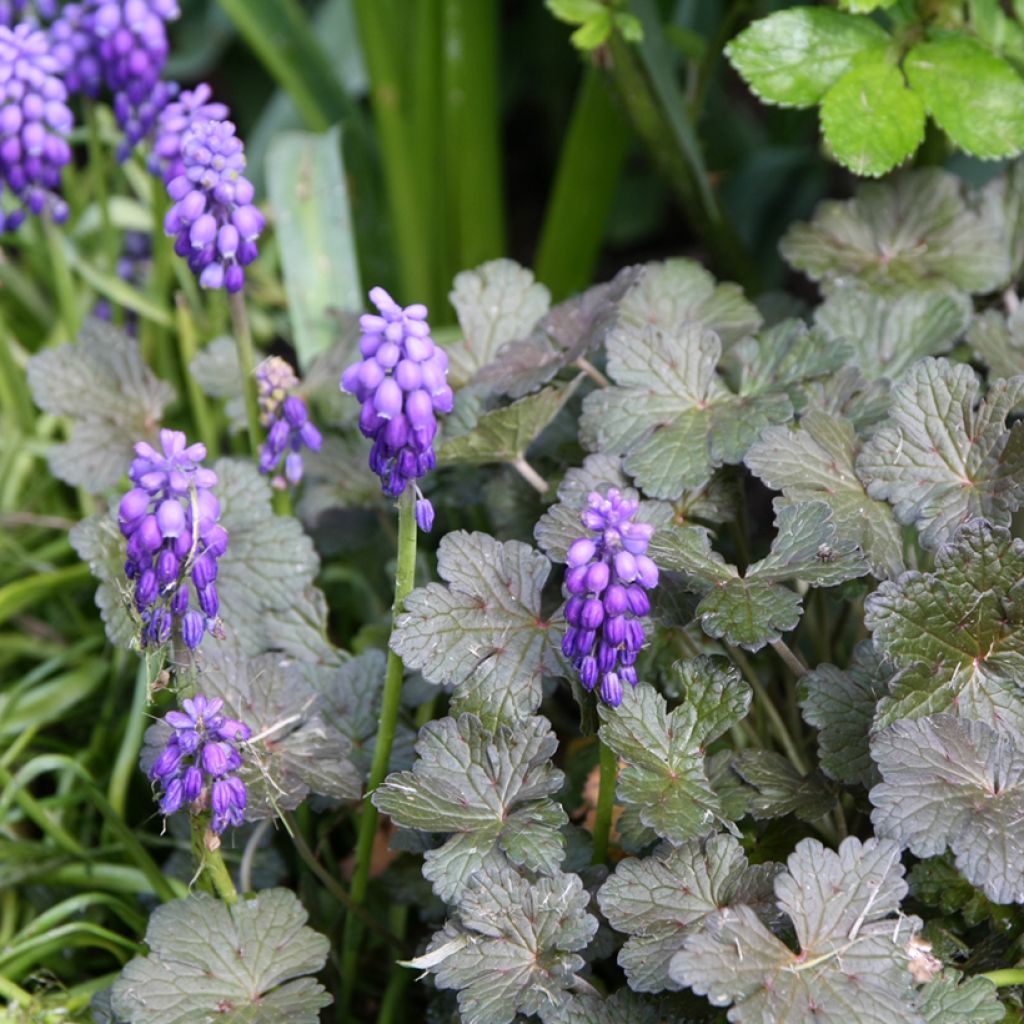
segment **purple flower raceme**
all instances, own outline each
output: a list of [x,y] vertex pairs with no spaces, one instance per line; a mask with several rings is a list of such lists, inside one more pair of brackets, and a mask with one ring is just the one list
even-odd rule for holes
[[152,171],[161,175],[166,184],[187,172],[182,157],[182,146],[184,135],[193,125],[205,120],[224,121],[230,116],[229,108],[224,104],[213,100],[210,85],[201,82],[195,89],[183,92],[174,101],[167,104],[159,115],[152,152],[149,159],[149,166]]
[[87,2],[66,3],[61,10],[60,15],[49,27],[51,50],[60,65],[63,79],[70,93],[94,97],[98,96],[104,81],[103,69],[96,37],[92,29],[91,5]]
[[72,158],[67,138],[74,120],[66,103],[67,89],[59,76],[60,64],[51,52],[46,33],[26,22],[12,29],[0,24],[0,184],[6,185],[20,205],[0,215],[0,230],[15,230],[28,212],[38,215],[47,211],[58,224],[67,217],[67,205],[57,193],[63,168]]
[[[124,495],[119,505],[119,525],[128,542],[125,573],[134,584],[134,601],[143,623],[141,646],[157,646],[167,642],[177,627],[187,647],[196,650],[206,632],[221,636],[217,587],[218,561],[228,547],[228,532],[219,524],[220,505],[212,490],[217,483],[216,473],[200,465],[207,453],[202,443],[188,446],[184,433],[168,430],[160,431],[161,452],[142,441],[135,446],[136,457],[128,474],[135,486]],[[193,591],[198,610],[191,605]]]
[[[381,315],[363,315],[360,319],[362,360],[347,367],[341,379],[341,389],[354,395],[362,404],[359,424],[362,434],[374,441],[369,466],[380,478],[385,496],[398,497],[408,484],[433,469],[436,459],[432,444],[437,430],[436,414],[452,411],[453,393],[447,382],[448,359],[444,350],[435,345],[430,335],[426,307],[420,304],[401,308],[384,289],[377,287],[368,294]],[[421,529],[428,531],[433,524],[433,508],[417,489],[416,520]]]
[[220,714],[223,703],[219,698],[209,699],[199,695],[182,702],[182,711],[169,711],[163,720],[174,731],[149,771],[149,777],[161,786],[160,811],[166,816],[189,804],[193,813],[201,813],[208,808],[212,811],[211,829],[220,835],[228,825],[242,825],[247,796],[245,784],[234,774],[243,764],[237,745],[250,739],[251,730],[244,724]]
[[[197,116],[182,130],[180,147],[180,172],[168,182],[168,192],[174,203],[163,222],[166,234],[175,238],[175,251],[187,260],[202,287],[238,292],[244,285],[244,268],[259,255],[256,241],[264,227],[264,217],[252,203],[254,192],[252,184],[243,174],[246,164],[242,141],[236,135],[231,121]],[[161,157],[176,167],[172,157],[166,154]]]
[[[302,447],[318,452],[322,445],[322,435],[310,419],[306,405],[300,397],[288,393],[298,385],[298,380],[289,364],[279,357],[269,357],[256,370],[257,392],[262,422],[268,429],[267,440],[260,449],[259,468],[262,473],[273,474],[272,485],[283,490],[288,484],[297,485],[303,477]],[[280,472],[282,459],[284,464],[282,476]]]
[[568,550],[565,588],[569,596],[564,610],[568,626],[561,648],[578,672],[581,683],[588,691],[597,687],[601,700],[614,707],[622,702],[623,682],[635,687],[638,679],[634,665],[645,640],[641,618],[651,610],[647,592],[658,584],[658,568],[646,552],[654,528],[649,524],[632,522],[640,503],[623,497],[617,489],[610,489],[605,497],[593,491],[581,516],[582,524],[596,536],[577,539]]

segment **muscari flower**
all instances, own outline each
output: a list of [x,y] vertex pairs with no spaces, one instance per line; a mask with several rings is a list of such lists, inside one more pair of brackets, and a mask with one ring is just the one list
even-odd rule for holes
[[586,690],[597,688],[601,699],[611,706],[619,706],[623,695],[623,683],[637,686],[635,663],[644,642],[644,630],[640,618],[651,610],[647,592],[658,583],[658,568],[646,552],[654,528],[649,524],[632,522],[640,503],[622,496],[618,489],[609,490],[606,497],[593,491],[581,516],[582,524],[595,535],[578,539],[568,549],[565,588],[569,596],[564,610],[568,625],[562,646],[563,652],[573,663]]
[[[141,642],[143,647],[166,644],[177,627],[187,647],[197,649],[205,632],[221,635],[217,586],[218,560],[228,548],[228,534],[218,522],[221,507],[211,489],[218,483],[216,473],[200,465],[207,452],[202,444],[187,445],[184,433],[168,430],[160,431],[161,452],[144,442],[135,445],[136,457],[128,474],[134,485],[120,500],[119,525],[128,542],[125,574],[134,584],[134,601],[143,623]],[[192,606],[193,592],[198,609]]]
[[220,714],[223,703],[219,698],[209,699],[199,695],[181,702],[182,711],[169,711],[163,719],[174,731],[149,771],[149,777],[161,787],[160,812],[169,816],[188,804],[193,813],[200,813],[208,808],[212,810],[211,830],[219,834],[229,825],[242,825],[247,796],[245,784],[234,774],[243,764],[237,745],[250,739],[251,730],[244,724]]
[[62,78],[70,92],[96,98],[101,90],[104,79],[102,62],[99,54],[98,41],[92,29],[92,14],[89,3],[74,2],[65,4],[58,17],[49,27],[51,51],[60,65]]
[[[444,350],[434,344],[426,321],[427,309],[421,303],[401,308],[383,288],[377,287],[368,294],[381,315],[364,315],[360,318],[362,359],[348,367],[341,378],[341,389],[354,395],[362,404],[359,422],[360,431],[374,442],[370,457],[370,467],[380,477],[384,495],[397,498],[411,482],[434,468],[436,459],[432,444],[437,430],[436,414],[452,411],[453,393],[447,382],[448,359]],[[433,522],[433,508],[417,489],[416,518],[420,528],[428,532]]]
[[0,183],[6,186],[18,202],[18,207],[0,213],[0,230],[14,230],[29,212],[37,215],[47,211],[57,223],[63,222],[68,212],[67,204],[57,193],[63,168],[72,158],[67,138],[74,120],[66,103],[67,89],[59,76],[60,64],[50,51],[46,33],[25,22],[12,28],[0,25]]
[[193,125],[205,120],[223,121],[230,117],[229,107],[212,99],[212,90],[208,84],[202,82],[195,89],[186,91],[164,107],[158,118],[152,152],[149,159],[150,170],[161,175],[166,184],[187,172],[182,157],[182,146],[184,135]]
[[[305,403],[300,397],[288,393],[298,385],[298,380],[289,364],[279,357],[269,357],[256,370],[257,392],[262,422],[268,429],[267,440],[260,449],[259,468],[262,473],[275,473],[271,483],[281,490],[289,484],[297,485],[303,477],[302,447],[318,452],[322,444],[322,434],[310,420]],[[284,463],[284,476],[279,474],[282,458]]]
[[181,134],[180,160],[181,172],[168,182],[168,192],[174,203],[164,220],[165,233],[175,238],[175,251],[187,260],[202,287],[238,292],[244,285],[244,268],[258,256],[256,241],[264,226],[264,217],[252,203],[254,192],[252,184],[243,174],[246,165],[242,142],[235,134],[235,125],[228,120],[195,118]]

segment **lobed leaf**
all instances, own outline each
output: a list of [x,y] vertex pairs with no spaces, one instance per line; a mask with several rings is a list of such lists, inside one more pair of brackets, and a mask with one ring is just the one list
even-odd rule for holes
[[292,1024],[318,1024],[320,1010],[333,1000],[310,975],[324,967],[329,949],[328,940],[305,926],[307,914],[293,893],[284,889],[267,889],[230,907],[203,892],[158,907],[151,916],[145,939],[150,954],[130,960],[113,986],[111,1004],[114,1013],[131,1024],[173,1024],[214,1019],[225,1024],[275,1024],[285,1018]]
[[391,774],[373,794],[373,804],[401,827],[454,834],[444,845],[425,854],[424,874],[440,897],[448,902],[457,901],[473,874],[488,864],[501,864],[507,860],[528,870],[552,874],[557,873],[564,851],[561,827],[568,821],[563,810],[549,798],[562,786],[563,776],[550,762],[558,743],[546,719],[535,717],[490,732],[475,715],[465,714],[428,723],[420,732],[416,747],[418,758],[412,771]]
[[540,595],[551,567],[545,556],[518,541],[500,542],[485,534],[458,531],[445,535],[438,548],[438,575],[449,584],[431,583],[410,593],[396,621],[390,644],[408,668],[421,670],[428,682],[454,687],[453,712],[472,711],[490,725],[527,718],[540,706],[542,677],[546,673],[556,674],[561,671],[551,625],[540,616]]
[[967,331],[967,340],[973,351],[988,368],[992,377],[1012,377],[1024,374],[1024,308],[1019,307],[1011,313],[1005,316],[993,309],[987,310],[975,317]]
[[652,856],[641,859],[630,858],[619,863],[597,894],[601,910],[613,928],[630,935],[617,957],[634,991],[647,992],[678,990],[683,986],[669,976],[669,963],[687,935],[699,928],[708,916],[730,905],[750,904],[770,916],[774,913],[772,880],[782,867],[773,863],[750,866],[737,839],[727,835],[714,835],[703,841],[690,840],[675,848],[664,843]]
[[835,793],[828,788],[821,775],[816,772],[804,777],[782,754],[766,750],[745,749],[737,752],[731,757],[731,767],[749,787],[749,812],[757,819],[779,818],[792,813],[804,821],[815,822],[831,811],[836,802]]
[[872,632],[875,647],[902,672],[891,682],[891,696],[882,700],[878,713],[879,725],[947,710],[987,722],[995,728],[1024,730],[1020,680],[1024,671],[1024,612],[1019,589],[1024,576],[1024,541],[1012,539],[1008,531],[977,519],[961,528],[951,544],[937,551],[934,573],[908,572],[895,581],[886,581],[865,601],[865,623]]
[[970,293],[987,293],[1001,286],[1009,277],[1010,270],[1004,238],[964,202],[961,180],[940,169],[924,169],[902,173],[883,183],[863,184],[852,200],[820,202],[811,223],[797,223],[790,228],[779,245],[784,260],[816,281],[836,281],[853,277],[874,288],[890,291],[949,283]]
[[942,713],[925,719],[899,721],[873,738],[871,749],[884,781],[871,790],[872,820],[879,834],[893,838],[920,858],[940,854],[949,846],[956,858],[956,867],[994,903],[1024,903],[1024,834],[1019,826],[1024,817],[1024,755],[1019,737],[999,733],[985,723]]
[[27,361],[26,374],[35,402],[44,412],[73,419],[73,427],[68,441],[51,446],[47,455],[52,475],[69,484],[96,495],[116,485],[124,477],[134,456],[134,443],[154,438],[165,409],[176,397],[172,388],[156,376],[143,361],[137,341],[119,329],[91,318],[82,327],[77,344],[42,350]]
[[752,694],[735,669],[723,661],[702,657],[674,666],[687,699],[669,714],[665,699],[647,684],[640,684],[615,710],[599,706],[601,739],[626,762],[618,778],[617,796],[627,805],[638,805],[640,821],[663,837],[677,843],[709,834],[725,814],[705,772],[704,755],[706,746],[747,714]]
[[670,962],[669,973],[676,982],[708,997],[715,1006],[732,1005],[728,1020],[743,1024],[811,1024],[828,1019],[854,1019],[865,1024],[888,1024],[895,1019],[915,1024],[923,1022],[913,1005],[914,996],[906,946],[921,923],[914,918],[893,917],[906,890],[898,845],[888,840],[861,841],[850,836],[833,852],[810,838],[801,841],[774,883],[778,906],[793,922],[800,949],[796,953],[767,929],[750,906],[741,905],[712,914],[701,929],[689,935]]
[[947,969],[923,987],[917,1000],[917,1008],[927,1024],[986,1024],[1003,1020],[1007,1011],[999,1000],[997,987],[985,977],[975,976],[964,981],[958,971]]
[[1024,434],[1018,425],[1007,428],[1007,418],[1024,397],[1024,377],[994,381],[984,399],[980,397],[980,383],[972,368],[943,359],[925,359],[912,366],[895,384],[888,421],[870,438],[857,458],[856,469],[870,497],[889,501],[899,522],[918,528],[922,546],[935,549],[949,542],[959,526],[976,517],[984,517],[997,526],[1009,525],[1012,513],[1024,502]]
[[783,106],[810,107],[821,101],[826,93],[848,70],[855,59],[865,54],[884,51],[889,39],[885,31],[869,19],[853,17],[827,8],[811,7],[794,7],[755,21],[728,44],[725,51],[731,63],[758,97],[765,102]]
[[542,877],[531,883],[506,866],[487,865],[469,880],[458,902],[457,915],[433,936],[426,953],[408,965],[431,972],[439,989],[458,989],[458,1005],[463,1024],[511,1024],[518,1014],[553,1013],[569,1004],[571,989],[584,962],[576,953],[589,943],[597,929],[597,920],[587,912],[589,897],[578,876],[561,874],[551,878]]

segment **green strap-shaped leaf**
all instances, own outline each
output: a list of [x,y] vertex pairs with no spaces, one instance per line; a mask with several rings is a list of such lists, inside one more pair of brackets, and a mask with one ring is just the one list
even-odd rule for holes
[[903,67],[912,88],[921,97],[928,112],[954,143],[970,154],[987,160],[1014,155],[1024,149],[1024,81],[1009,63],[969,36],[957,33],[921,42],[912,47],[904,60]]

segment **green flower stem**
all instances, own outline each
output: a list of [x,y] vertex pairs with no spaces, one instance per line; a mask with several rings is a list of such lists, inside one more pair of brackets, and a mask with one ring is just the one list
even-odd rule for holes
[[[87,98],[83,101],[87,131],[89,169],[92,179],[93,198],[98,205],[101,219],[101,245],[104,258],[104,269],[110,272],[115,272],[119,253],[119,240],[110,216],[109,201],[106,172],[106,156],[96,111],[95,101]],[[114,313],[117,317],[122,311],[114,303]]]
[[422,168],[410,149],[410,134],[404,108],[409,99],[404,94],[401,71],[406,54],[395,47],[395,34],[391,16],[395,13],[393,5],[379,0],[355,0],[355,10],[360,40],[371,82],[371,102],[378,135],[402,292],[435,305],[431,287],[431,265],[432,243],[421,200]]
[[770,641],[770,645],[798,680],[807,674],[809,670],[807,666],[796,652],[787,645],[780,637]]
[[[115,812],[123,818],[126,812],[128,786],[137,767],[138,755],[147,721],[145,711],[149,701],[150,675],[147,660],[141,660],[136,673],[131,706],[128,712],[126,728],[115,760],[107,790],[108,799]],[[115,653],[114,661],[113,684],[117,685],[123,664],[123,651],[119,649]]]
[[637,46],[629,43],[617,32],[613,33],[608,43],[610,76],[626,115],[659,170],[672,188],[692,226],[706,244],[721,271],[749,289],[757,286],[756,272],[735,231],[714,197],[690,115],[673,75],[669,46],[664,36],[656,3],[652,0],[633,0],[632,7],[643,23],[644,42]]
[[613,101],[606,83],[595,67],[587,68],[577,95],[548,203],[534,264],[536,277],[549,287],[556,301],[586,287],[591,282],[603,239],[609,215],[632,138],[630,128]]
[[219,839],[214,850],[207,843],[207,837],[213,835],[209,830],[209,814],[205,814],[191,818],[191,834],[193,855],[197,864],[197,869],[208,883],[213,891],[225,904],[232,905],[238,901],[238,894],[219,848]]
[[15,425],[24,435],[30,435],[33,431],[35,423],[35,410],[27,386],[27,379],[23,368],[18,365],[13,349],[12,338],[2,316],[0,316],[0,407],[7,415],[11,424]]
[[1009,968],[1007,969],[1001,969],[981,974],[980,976],[990,981],[998,987],[1007,987],[1024,985],[1024,968]]
[[[359,907],[365,900],[369,877],[370,863],[378,816],[371,799],[372,794],[386,777],[398,718],[404,665],[396,653],[389,649],[378,730],[358,828],[355,866],[350,887],[350,899]],[[413,588],[415,573],[417,530],[415,518],[415,495],[412,486],[407,486],[399,499],[398,534],[398,554],[392,624],[402,609],[406,598]],[[349,913],[345,922],[341,963],[341,987],[338,1004],[342,1021],[351,1019],[349,1011],[358,965],[359,948],[362,935],[362,923],[355,914]]]
[[194,424],[200,439],[206,447],[210,456],[215,457],[219,452],[218,437],[209,403],[190,368],[191,363],[197,353],[197,342],[195,324],[184,295],[179,292],[175,295],[176,313],[176,335],[182,376],[184,380]]
[[50,259],[59,312],[67,339],[72,342],[76,340],[80,324],[78,300],[65,249],[66,242],[61,228],[53,223],[47,215],[40,218],[43,227]]
[[593,833],[592,864],[604,864],[607,859],[615,792],[615,787],[618,768],[618,756],[603,742],[598,739],[599,749],[600,779],[599,790]]
[[[382,996],[376,1024],[392,1024],[403,1019],[401,1013],[403,996],[412,976],[411,971],[397,962],[393,962],[387,986]],[[406,929],[409,909],[407,905],[395,905],[390,908],[389,919],[392,930],[399,936],[404,937]]]
[[241,382],[245,404],[250,450],[254,456],[258,454],[262,436],[254,372],[254,351],[251,330],[244,300],[244,293],[240,291],[229,295],[229,305],[239,362]]

